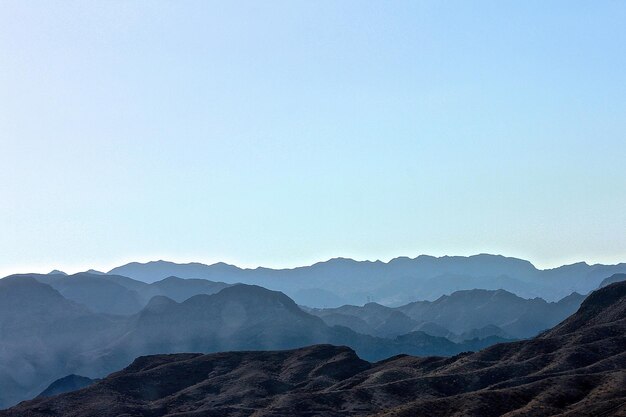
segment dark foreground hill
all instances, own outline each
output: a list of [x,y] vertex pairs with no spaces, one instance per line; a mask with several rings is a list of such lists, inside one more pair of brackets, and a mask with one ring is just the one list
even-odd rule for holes
[[26,402],[0,413],[0,417],[81,416],[125,415],[130,416],[335,416],[358,415],[399,416],[520,416],[525,415],[542,416],[567,415],[626,416],[626,281],[610,285],[591,294],[575,314],[551,330],[531,340],[496,345],[475,353],[461,354],[451,358],[398,356],[378,363],[362,361],[350,348],[322,345],[280,352],[235,352],[204,355],[195,353],[139,357],[128,367],[87,388],[58,396]]

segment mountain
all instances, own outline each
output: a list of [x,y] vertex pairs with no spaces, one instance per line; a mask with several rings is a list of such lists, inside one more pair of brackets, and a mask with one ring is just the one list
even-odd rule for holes
[[123,276],[108,274],[83,272],[72,275],[50,274],[45,275],[37,274],[22,274],[13,276],[30,277],[49,285],[61,293],[65,298],[88,307],[92,312],[120,315],[129,315],[137,313],[145,306],[152,297],[162,295],[169,297],[177,301],[182,301],[198,294],[213,294],[230,285],[222,282],[217,282],[200,279],[183,279],[175,277],[168,277],[162,280],[149,284]]
[[274,352],[235,352],[204,355],[195,353],[138,357],[130,366],[86,388],[57,396],[32,400],[0,413],[0,417],[65,415],[76,417],[99,415],[105,410],[108,415],[192,416],[276,416],[299,415],[334,416],[363,415],[398,417],[420,415],[437,416],[523,416],[626,415],[626,283],[620,282],[595,291],[583,303],[576,313],[552,329],[533,339],[495,345],[475,353],[464,353],[450,358],[398,356],[376,363],[363,361],[348,347],[324,345]]
[[98,381],[98,379],[94,379],[72,374],[55,381],[51,384],[41,393],[36,398],[48,397],[74,391],[89,386]]
[[[178,264],[161,260],[144,263],[133,262],[110,270],[108,274],[127,276],[137,280],[149,283],[155,282],[171,276],[177,276],[183,278],[211,279],[222,276],[230,278],[239,274],[242,270],[237,267],[223,263],[217,263],[209,266],[199,263]],[[232,283],[238,282],[236,278]]]
[[626,281],[626,273],[618,273],[620,274],[615,274],[603,280],[600,285],[600,288],[604,287],[616,282]]
[[135,357],[148,354],[184,352],[188,351],[211,352],[234,350],[264,350],[287,349],[322,343],[350,346],[367,359],[382,359],[399,353],[452,355],[462,351],[495,343],[501,340],[489,340],[456,344],[444,338],[415,332],[393,338],[374,337],[358,333],[346,327],[327,325],[323,320],[300,309],[295,302],[281,292],[273,291],[257,286],[237,284],[212,295],[196,295],[180,303],[165,297],[156,297],[137,315],[130,320],[125,335],[103,349],[90,352],[88,360],[92,367],[104,372],[110,372],[131,362]]
[[398,308],[402,312],[412,319],[435,323],[448,329],[452,332],[459,334],[490,325],[495,325],[516,338],[524,338],[533,336],[541,331],[551,327],[576,311],[585,296],[577,294],[571,295],[563,301],[549,303],[540,298],[524,299],[504,290],[489,291],[485,290],[469,290],[456,292],[450,295],[443,296],[433,302],[423,301],[414,302]]
[[0,407],[37,395],[51,382],[60,376],[71,374],[80,353],[98,346],[104,346],[121,334],[120,320],[95,314],[83,306],[66,299],[55,289],[28,276],[14,276],[0,280],[0,385]]
[[471,339],[480,335],[514,338],[524,338],[531,337],[563,320],[577,310],[585,296],[575,293],[557,302],[547,302],[542,299],[525,299],[503,290],[481,290],[475,289],[454,292],[450,295],[445,295],[434,301],[419,301],[395,308],[388,307],[375,303],[369,303],[362,306],[345,306],[329,309],[308,309],[310,313],[317,315],[330,325],[342,325],[362,333],[386,337],[396,336],[413,331],[420,330],[435,336],[445,336],[455,341]]
[[[421,355],[453,355],[462,351],[478,349],[502,340],[495,338],[454,343],[447,339],[417,332],[392,338],[375,337],[358,333],[346,327],[328,325],[321,319],[302,310],[285,294],[260,287],[240,284],[226,287],[214,295],[198,294],[179,302],[162,295],[155,296],[138,313],[130,315],[113,315],[93,312],[95,293],[81,292],[76,289],[109,288],[112,284],[133,281],[128,278],[116,276],[89,276],[80,275],[49,279],[50,285],[40,282],[31,276],[13,276],[0,280],[0,387],[0,407],[14,404],[18,401],[33,397],[58,378],[70,374],[77,374],[96,379],[126,366],[139,356],[158,353],[173,353],[189,351],[210,352],[233,350],[250,350],[287,349],[322,343],[350,346],[366,359],[376,360],[402,353]],[[180,291],[188,281],[176,278],[150,284],[140,284],[161,291]],[[65,294],[91,300],[91,308],[67,299],[51,285],[73,289]],[[192,280],[190,285],[201,289],[214,288],[212,283]],[[68,282],[73,285],[77,280],[81,283],[75,287],[64,287]],[[187,295],[177,293],[182,299]]]
[[104,313],[126,315],[137,313],[143,306],[140,295],[136,291],[107,278],[105,275],[86,273],[80,273],[72,275],[50,275],[32,276],[37,280],[47,284],[54,288],[66,298],[81,304],[95,312]]
[[435,300],[441,296],[457,291],[479,288],[492,290],[503,289],[524,298],[539,297],[549,301],[556,301],[573,292],[585,294],[597,288],[602,279],[615,273],[626,273],[626,264],[610,265],[591,265],[580,263],[547,270],[536,269],[529,261],[496,255],[481,254],[467,257],[452,256],[436,257],[422,255],[415,258],[400,257],[386,262],[357,261],[344,258],[336,258],[308,266],[289,269],[274,269],[266,268],[244,269],[223,263],[208,265],[197,263],[180,264],[164,261],[141,263],[134,262],[113,269],[108,273],[126,276],[145,282],[153,282],[172,276],[183,278],[199,278],[230,283],[245,283],[281,291],[293,298],[298,304],[321,308],[350,304],[361,305],[368,300],[391,306],[399,306],[415,300]]
[[171,276],[159,281],[149,284],[149,288],[154,289],[153,295],[162,295],[170,298],[180,303],[193,296],[201,294],[214,294],[232,285],[221,282],[217,282],[204,279],[191,279],[193,278],[184,279],[173,276]]

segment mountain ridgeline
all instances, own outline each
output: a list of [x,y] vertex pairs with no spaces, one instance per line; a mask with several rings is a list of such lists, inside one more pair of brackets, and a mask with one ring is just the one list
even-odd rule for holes
[[477,288],[494,290],[503,289],[524,298],[540,297],[548,301],[557,301],[574,292],[586,294],[598,287],[602,280],[616,273],[626,273],[626,264],[610,265],[589,265],[583,262],[552,269],[540,270],[525,260],[495,255],[482,254],[468,257],[435,257],[423,255],[415,258],[400,257],[387,262],[356,261],[351,259],[338,258],[308,266],[289,269],[274,269],[266,268],[244,269],[223,263],[208,265],[197,263],[179,264],[163,261],[143,263],[131,263],[113,269],[108,273],[126,276],[143,282],[152,282],[171,276],[183,278],[201,278],[229,283],[244,283],[257,285],[284,292],[299,304],[314,307],[336,307],[346,304],[362,305],[369,300],[385,305],[397,306],[418,300],[434,300],[452,292]]
[[310,313],[319,316],[328,324],[345,326],[361,333],[385,337],[401,335],[413,331],[423,331],[433,335],[446,337],[453,340],[465,340],[477,337],[497,336],[511,339],[532,337],[540,332],[553,326],[577,310],[585,296],[574,293],[557,302],[547,302],[541,298],[525,299],[503,290],[476,290],[459,291],[441,297],[434,301],[418,301],[394,308],[374,303],[369,303],[363,306],[345,306],[329,309],[308,309]]
[[285,416],[289,415],[406,417],[415,415],[444,416],[462,415],[471,417],[512,416],[625,416],[626,410],[626,282],[617,282],[593,292],[573,315],[550,330],[532,339],[495,345],[475,353],[463,353],[450,357],[418,357],[399,355],[377,363],[363,360],[350,348],[343,346],[319,345],[290,350],[257,352],[250,351],[208,354],[187,353],[138,357],[130,366],[82,389],[52,397],[32,400],[0,413],[0,417],[28,416],[37,417],[60,415],[78,417],[100,415],[106,410],[106,415],[169,416]]

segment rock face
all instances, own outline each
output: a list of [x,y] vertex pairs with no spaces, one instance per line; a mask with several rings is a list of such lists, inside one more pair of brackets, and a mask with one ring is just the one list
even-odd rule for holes
[[598,290],[589,296],[574,315],[552,329],[531,340],[496,345],[475,353],[460,354],[452,358],[399,356],[376,363],[363,362],[350,348],[322,345],[279,352],[235,352],[204,355],[193,353],[139,357],[128,367],[87,388],[53,397],[32,400],[0,413],[0,417],[81,416],[127,415],[132,416],[336,416],[359,415],[398,416],[483,416],[626,415],[626,282],[619,282]]

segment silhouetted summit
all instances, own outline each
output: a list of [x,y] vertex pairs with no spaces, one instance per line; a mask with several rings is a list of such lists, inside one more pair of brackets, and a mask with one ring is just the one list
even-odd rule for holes
[[626,281],[626,273],[617,273],[619,274],[614,274],[611,276],[605,279],[601,282],[600,287],[604,287],[613,283],[617,282]]
[[55,381],[36,398],[48,397],[74,391],[89,386],[98,381],[94,379],[72,374],[65,377],[59,379]]

